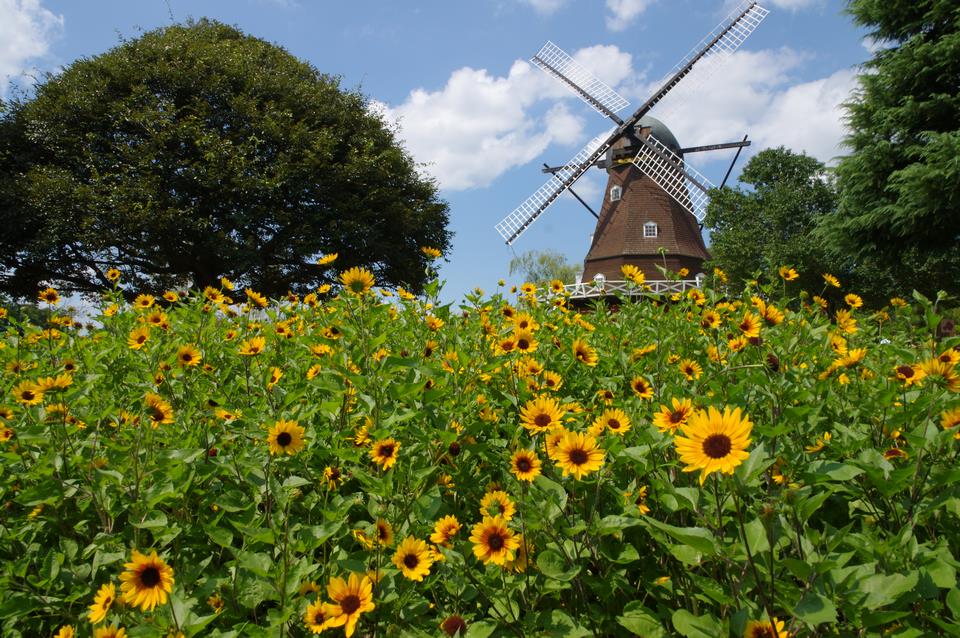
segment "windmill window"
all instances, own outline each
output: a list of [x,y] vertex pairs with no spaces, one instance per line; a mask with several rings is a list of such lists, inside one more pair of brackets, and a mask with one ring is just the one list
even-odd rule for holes
[[658,225],[654,222],[646,222],[643,227],[643,234],[644,238],[654,238],[658,236]]
[[611,202],[620,200],[622,195],[622,187],[618,185],[613,185],[610,190],[610,200]]

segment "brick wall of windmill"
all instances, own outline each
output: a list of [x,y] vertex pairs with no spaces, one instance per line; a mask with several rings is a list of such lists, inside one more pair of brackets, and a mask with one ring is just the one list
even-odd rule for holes
[[[642,269],[647,279],[663,279],[655,265],[661,265],[672,271],[687,267],[691,277],[702,271],[702,262],[710,257],[695,218],[631,163],[609,169],[604,199],[590,249],[584,261],[583,281],[588,281],[601,272],[607,280],[621,280],[620,266],[631,263]],[[657,237],[644,237],[644,223],[655,222],[659,231]],[[610,194],[612,186],[621,186],[622,192],[620,201],[611,201]],[[658,252],[661,247],[667,250],[664,257]]]

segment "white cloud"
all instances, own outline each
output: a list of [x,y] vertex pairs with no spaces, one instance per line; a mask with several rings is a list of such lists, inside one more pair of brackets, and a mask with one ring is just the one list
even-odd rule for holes
[[48,55],[50,40],[60,32],[63,26],[63,15],[57,15],[42,7],[39,0],[0,0],[0,95],[5,96],[9,82],[18,80],[31,70],[30,61]]
[[612,31],[621,31],[627,28],[633,20],[644,12],[655,0],[606,0],[606,4],[607,8],[610,12],[606,19],[606,27]]
[[[856,72],[849,69],[839,70],[826,77],[808,81],[797,81],[794,75],[812,58],[787,48],[777,50],[737,51],[716,74],[704,81],[696,94],[710,99],[691,99],[672,105],[664,119],[682,145],[687,146],[733,141],[748,133],[753,143],[752,152],[781,145],[797,152],[803,151],[825,162],[829,162],[842,152],[841,143],[845,133],[842,104],[856,85]],[[709,160],[709,153],[691,158],[696,164]]]
[[[400,135],[416,160],[427,164],[426,169],[445,189],[458,190],[484,186],[512,167],[524,164],[538,157],[553,143],[568,146],[578,146],[588,142],[584,133],[584,119],[568,106],[578,102],[572,93],[560,83],[525,61],[516,60],[505,77],[492,75],[488,70],[465,67],[453,72],[444,87],[435,91],[415,89],[401,105],[376,105],[388,120],[400,123]],[[614,46],[597,45],[573,52],[574,59],[609,84],[616,85],[633,75],[631,56]],[[543,115],[537,115],[547,105],[551,106]]]
[[777,8],[787,10],[792,12],[796,12],[807,9],[811,7],[823,4],[823,0],[769,0],[771,6]]
[[545,15],[553,13],[566,4],[567,0],[520,0],[524,3],[530,6],[537,12]]

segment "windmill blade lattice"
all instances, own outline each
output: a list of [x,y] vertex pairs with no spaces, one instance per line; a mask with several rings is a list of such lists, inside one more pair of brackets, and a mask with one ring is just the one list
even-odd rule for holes
[[658,118],[665,119],[670,113],[690,99],[691,95],[701,87],[731,56],[770,12],[752,0],[743,0],[731,14],[700,41],[666,76],[671,77],[686,66],[713,40],[719,35],[723,34],[714,45],[708,48],[682,83],[675,88],[656,105],[655,114]]
[[714,185],[694,168],[684,164],[682,159],[669,148],[651,135],[641,139],[641,148],[633,162],[641,171],[652,179],[668,194],[696,218],[698,222],[702,222],[706,213],[706,206],[709,201],[707,193]]
[[543,70],[563,83],[600,114],[610,117],[619,123],[623,122],[615,114],[628,106],[629,102],[552,42],[548,41],[531,60],[535,64]]
[[607,150],[610,144],[605,141],[611,136],[609,131],[594,138],[544,184],[500,222],[496,225],[496,229],[508,245],[512,244],[555,199],[592,166],[594,161]]

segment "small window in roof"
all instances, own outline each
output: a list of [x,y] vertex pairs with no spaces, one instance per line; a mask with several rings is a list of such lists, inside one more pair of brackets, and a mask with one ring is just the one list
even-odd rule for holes
[[643,234],[644,238],[654,238],[658,236],[658,225],[654,222],[651,221],[644,224],[643,230]]
[[610,200],[611,202],[620,200],[622,196],[622,187],[619,185],[613,185],[610,190]]

